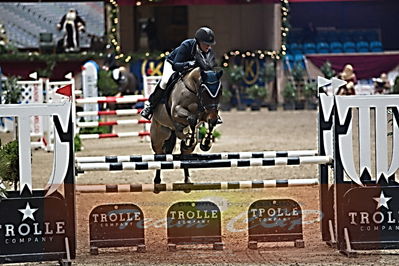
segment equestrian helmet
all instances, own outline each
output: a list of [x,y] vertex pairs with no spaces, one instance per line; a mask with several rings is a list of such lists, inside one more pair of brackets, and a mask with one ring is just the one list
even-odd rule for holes
[[195,34],[195,38],[198,43],[201,42],[205,43],[208,45],[215,45],[216,42],[215,39],[214,33],[210,28],[206,27],[202,27],[198,29]]

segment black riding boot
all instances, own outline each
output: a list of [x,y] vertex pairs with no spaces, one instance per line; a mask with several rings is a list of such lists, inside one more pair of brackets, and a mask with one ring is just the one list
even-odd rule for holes
[[159,83],[158,83],[154,91],[150,96],[149,99],[149,104],[140,112],[141,116],[149,120],[152,118],[152,115],[155,108],[163,97],[166,91],[161,88]]

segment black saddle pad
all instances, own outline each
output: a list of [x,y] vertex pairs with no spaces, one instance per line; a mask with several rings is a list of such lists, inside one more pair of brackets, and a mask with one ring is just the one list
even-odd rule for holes
[[162,98],[161,103],[163,103],[165,104],[168,100],[173,89],[175,85],[181,76],[182,75],[178,72],[174,72],[170,78],[169,78],[165,91],[164,97]]

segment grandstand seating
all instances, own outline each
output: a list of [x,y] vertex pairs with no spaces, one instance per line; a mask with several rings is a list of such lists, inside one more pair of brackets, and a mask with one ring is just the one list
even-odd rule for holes
[[[40,44],[39,33],[50,33],[54,36],[54,40],[62,39],[63,33],[58,31],[56,27],[64,14],[71,8],[75,8],[86,23],[86,32],[92,35],[103,36],[105,31],[104,10],[103,2],[88,2],[84,3],[76,2],[31,3],[13,2],[4,2],[0,4],[0,17],[6,29],[9,40],[14,45],[19,48],[39,48]],[[80,47],[90,47],[90,41],[88,34],[81,34],[80,43]]]
[[303,52],[306,54],[312,54],[316,53],[316,45],[314,43],[308,42],[303,44]]
[[342,53],[343,51],[343,47],[341,42],[340,42],[335,41],[330,43],[330,52],[333,53]]
[[383,51],[383,47],[381,42],[379,41],[373,41],[371,42],[370,43],[370,51],[373,52],[379,52]]
[[298,29],[294,30],[296,42],[289,42],[287,45],[287,53],[294,55],[303,54],[324,53],[356,53],[379,52],[383,51],[383,46],[380,39],[378,30],[374,29],[346,30],[339,30],[329,29],[322,31],[318,31],[313,43],[312,41],[301,42],[301,33]]
[[365,41],[360,41],[356,43],[356,48],[357,52],[367,52],[371,51],[369,49],[369,44]]
[[356,46],[354,42],[351,41],[347,41],[343,43],[343,49],[344,53],[355,53],[356,51]]
[[327,42],[323,42],[321,41],[316,44],[317,53],[329,53],[330,51],[330,50],[329,46]]

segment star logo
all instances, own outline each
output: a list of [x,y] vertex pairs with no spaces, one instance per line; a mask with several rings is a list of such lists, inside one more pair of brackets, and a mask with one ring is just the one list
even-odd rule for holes
[[33,219],[31,220],[35,221],[35,219],[33,215],[38,209],[39,208],[31,208],[29,204],[29,202],[27,202],[25,209],[19,209],[17,210],[23,214],[23,216],[22,221],[26,220],[28,218]]
[[378,203],[376,209],[379,209],[381,207],[386,207],[384,208],[389,209],[387,202],[393,198],[391,197],[385,197],[384,193],[383,192],[382,190],[381,193],[379,197],[372,198]]

